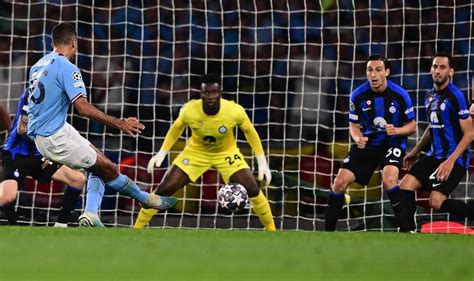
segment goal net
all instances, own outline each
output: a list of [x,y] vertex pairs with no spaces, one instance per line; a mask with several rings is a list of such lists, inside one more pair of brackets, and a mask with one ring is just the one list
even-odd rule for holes
[[[409,1],[259,1],[210,1],[200,0],[184,1],[164,0],[73,1],[69,0],[41,1],[12,0],[0,2],[0,101],[14,114],[30,66],[51,49],[51,28],[59,22],[71,22],[78,30],[78,51],[75,61],[81,70],[87,88],[89,101],[103,111],[117,117],[137,116],[146,128],[138,138],[133,138],[80,116],[75,110],[70,111],[69,122],[119,166],[121,171],[135,181],[145,191],[159,183],[171,161],[182,148],[191,132],[185,131],[165,162],[152,176],[146,172],[147,162],[159,149],[166,133],[184,103],[199,96],[199,78],[203,73],[214,72],[222,77],[224,98],[235,100],[245,108],[261,138],[273,173],[273,182],[263,190],[269,200],[278,229],[322,230],[329,187],[351,143],[348,127],[349,94],[365,80],[365,59],[372,53],[384,54],[391,62],[391,80],[403,86],[409,93],[416,108],[418,132],[409,138],[409,149],[419,140],[426,124],[423,100],[425,91],[432,87],[430,72],[431,58],[438,50],[453,54],[455,70],[453,81],[467,96],[470,92],[473,63],[472,4],[467,0]],[[220,211],[215,194],[222,184],[216,171],[211,169],[195,183],[178,192],[179,204],[168,212],[159,213],[151,222],[150,227],[229,228],[262,229],[258,219],[249,208],[230,216]],[[381,176],[377,171],[368,186],[351,185],[348,191],[351,198],[337,229],[355,231],[395,229],[394,219],[390,204],[381,187]],[[39,184],[29,179],[16,200],[21,223],[44,226],[56,220],[64,187],[60,184]],[[106,191],[101,210],[101,217],[107,226],[132,226],[140,206],[131,199]],[[418,223],[452,219],[446,214],[435,212],[429,207],[427,193],[417,192]],[[452,196],[466,202],[474,198],[472,166]],[[237,131],[238,144],[254,171],[258,168],[243,133]],[[77,214],[83,210],[85,198],[83,194],[76,207]],[[470,221],[460,221],[467,226]]]

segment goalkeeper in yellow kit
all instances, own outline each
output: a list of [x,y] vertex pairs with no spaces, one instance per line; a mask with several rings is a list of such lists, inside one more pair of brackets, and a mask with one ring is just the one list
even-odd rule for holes
[[[232,101],[222,99],[221,85],[217,77],[207,73],[201,77],[201,99],[190,101],[184,105],[177,119],[173,124],[167,134],[159,152],[148,162],[147,172],[152,173],[154,168],[160,166],[169,151],[187,126],[191,128],[192,135],[184,149],[176,158],[155,191],[156,195],[171,195],[188,183],[196,181],[204,172],[213,167],[219,171],[225,183],[233,182],[241,184],[246,188],[254,211],[258,216],[267,231],[272,231],[276,230],[269,204],[253,176],[249,166],[237,146],[237,142],[234,133],[234,129],[237,125],[244,133],[248,142],[254,151],[258,162],[258,179],[262,181],[265,176],[267,186],[271,180],[271,173],[266,160],[260,138],[249,118],[241,106]],[[144,228],[158,211],[142,208],[135,223],[133,228]]]

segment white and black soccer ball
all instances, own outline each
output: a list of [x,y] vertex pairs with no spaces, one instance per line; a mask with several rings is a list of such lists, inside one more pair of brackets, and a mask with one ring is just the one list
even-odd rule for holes
[[241,184],[235,183],[230,183],[221,187],[218,192],[217,196],[219,204],[222,209],[227,212],[234,212],[242,210],[247,205],[248,199],[248,194],[245,188]]

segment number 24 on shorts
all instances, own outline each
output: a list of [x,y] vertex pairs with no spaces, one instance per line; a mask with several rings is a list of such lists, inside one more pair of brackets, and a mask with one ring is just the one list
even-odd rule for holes
[[230,156],[225,157],[225,161],[229,163],[229,167],[230,166],[234,164],[236,160],[241,160],[240,156],[237,154],[235,154],[233,158]]

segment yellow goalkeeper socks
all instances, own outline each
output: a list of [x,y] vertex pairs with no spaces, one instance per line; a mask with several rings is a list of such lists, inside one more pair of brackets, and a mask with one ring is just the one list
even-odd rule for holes
[[267,231],[276,231],[276,229],[272,214],[269,203],[265,196],[264,196],[262,191],[260,191],[258,195],[255,197],[249,199],[252,203],[253,209],[254,211],[258,216],[261,222],[264,226]]
[[138,229],[142,229],[150,222],[154,215],[158,214],[158,210],[152,209],[147,209],[141,208],[136,221],[133,227],[133,228]]

